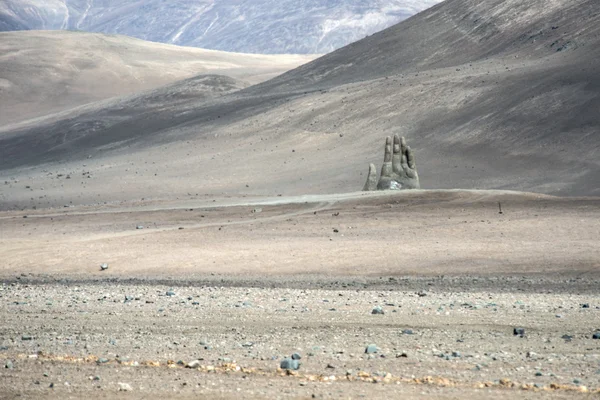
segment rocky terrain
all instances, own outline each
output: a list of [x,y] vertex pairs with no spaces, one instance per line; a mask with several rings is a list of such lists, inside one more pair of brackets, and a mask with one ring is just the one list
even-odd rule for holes
[[150,41],[234,52],[269,54],[321,54],[329,52],[395,24],[439,2],[441,0],[378,0],[366,2],[355,0],[299,1],[281,0],[277,1],[261,0],[246,1],[222,0],[173,0],[169,1],[149,0],[142,2],[131,0],[103,0],[52,0],[48,1],[26,0],[4,0],[0,5],[0,31],[13,30],[78,30],[126,35]]
[[[560,283],[560,291],[551,293],[480,291],[475,279],[465,279],[459,284],[469,289],[446,291],[444,279],[407,280],[384,277],[387,283],[378,289],[358,282],[338,283],[325,290],[303,281],[298,289],[285,288],[271,289],[243,287],[243,280],[233,280],[235,287],[220,287],[218,275],[207,285],[154,284],[145,280],[134,284],[116,283],[28,283],[29,276],[2,287],[1,382],[2,398],[22,398],[95,396],[108,399],[123,390],[134,397],[159,396],[231,398],[381,398],[407,392],[408,397],[451,396],[479,398],[558,396],[571,398],[600,389],[598,370],[600,341],[593,339],[600,310],[598,292],[571,294],[577,283]],[[294,354],[301,357],[299,370],[281,371],[281,362]],[[421,289],[407,291],[406,282]],[[523,328],[524,335],[514,334],[514,328]],[[543,287],[544,278],[531,280]]]

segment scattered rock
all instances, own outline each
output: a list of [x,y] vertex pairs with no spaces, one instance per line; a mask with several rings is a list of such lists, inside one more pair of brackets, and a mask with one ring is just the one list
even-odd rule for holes
[[384,311],[382,307],[378,305],[373,308],[371,314],[376,315],[383,315],[384,313]]
[[8,369],[13,369],[14,366],[12,361],[11,360],[7,360],[5,363],[5,368]]
[[195,361],[188,362],[186,365],[187,368],[198,368],[201,364],[200,360],[193,360]]
[[592,339],[600,339],[600,331],[596,332],[592,335]]
[[120,391],[133,391],[133,389],[131,385],[127,383],[118,382],[119,390]]
[[513,335],[515,336],[519,336],[523,337],[525,334],[525,329],[520,327],[518,327],[513,329]]
[[144,227],[143,225],[137,225],[136,228],[137,230],[141,230],[145,228]]
[[300,354],[296,352],[297,353],[293,353],[291,357],[293,361],[294,360],[299,360],[301,359],[301,355]]
[[409,335],[413,335],[414,333],[412,329],[404,329],[402,332],[402,334]]
[[284,358],[280,363],[280,367],[281,369],[290,370],[298,370],[300,366],[299,360],[295,360],[291,358]]
[[166,296],[167,296],[171,297],[176,295],[176,293],[174,291],[170,290],[166,292]]
[[372,354],[377,353],[379,349],[377,347],[375,344],[369,344],[365,349],[365,353],[368,354]]
[[101,263],[100,269],[101,267],[101,271],[107,270],[109,267],[107,263],[103,263],[102,265]]
[[29,341],[33,340],[33,337],[30,335],[22,335],[21,339],[24,341]]

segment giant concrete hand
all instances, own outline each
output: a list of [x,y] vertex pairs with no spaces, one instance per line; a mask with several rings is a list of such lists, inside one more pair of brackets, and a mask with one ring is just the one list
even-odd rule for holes
[[414,154],[410,147],[406,145],[406,141],[404,137],[400,138],[397,134],[393,138],[388,136],[386,140],[384,156],[384,161],[378,181],[375,164],[370,164],[368,178],[363,189],[364,191],[418,189],[420,188],[419,178],[417,173]]

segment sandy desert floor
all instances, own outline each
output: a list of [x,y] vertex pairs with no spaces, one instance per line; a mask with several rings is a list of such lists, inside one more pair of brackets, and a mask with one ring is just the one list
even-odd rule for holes
[[[485,398],[596,397],[600,388],[600,341],[592,338],[600,328],[599,260],[600,249],[600,198],[563,198],[514,192],[449,190],[264,198],[234,197],[17,211],[0,212],[0,363],[0,392],[3,398],[171,398]],[[279,369],[281,360],[296,352],[301,355],[299,370],[287,373]],[[514,328],[524,328],[524,335],[513,335]],[[365,354],[368,345],[374,345],[376,353]],[[378,305],[384,314],[371,314]],[[193,369],[185,366],[198,359]]]

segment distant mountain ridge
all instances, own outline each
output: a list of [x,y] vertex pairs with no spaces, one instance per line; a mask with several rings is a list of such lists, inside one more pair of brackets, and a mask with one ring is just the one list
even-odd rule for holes
[[374,33],[380,31],[440,2],[442,0],[374,0],[367,2],[360,0],[182,0],[148,0],[144,1],[134,0],[3,0],[0,4],[0,31],[27,30],[80,30],[94,32],[122,34],[150,41],[234,52],[273,54],[291,53],[296,54],[320,54],[327,53]]

